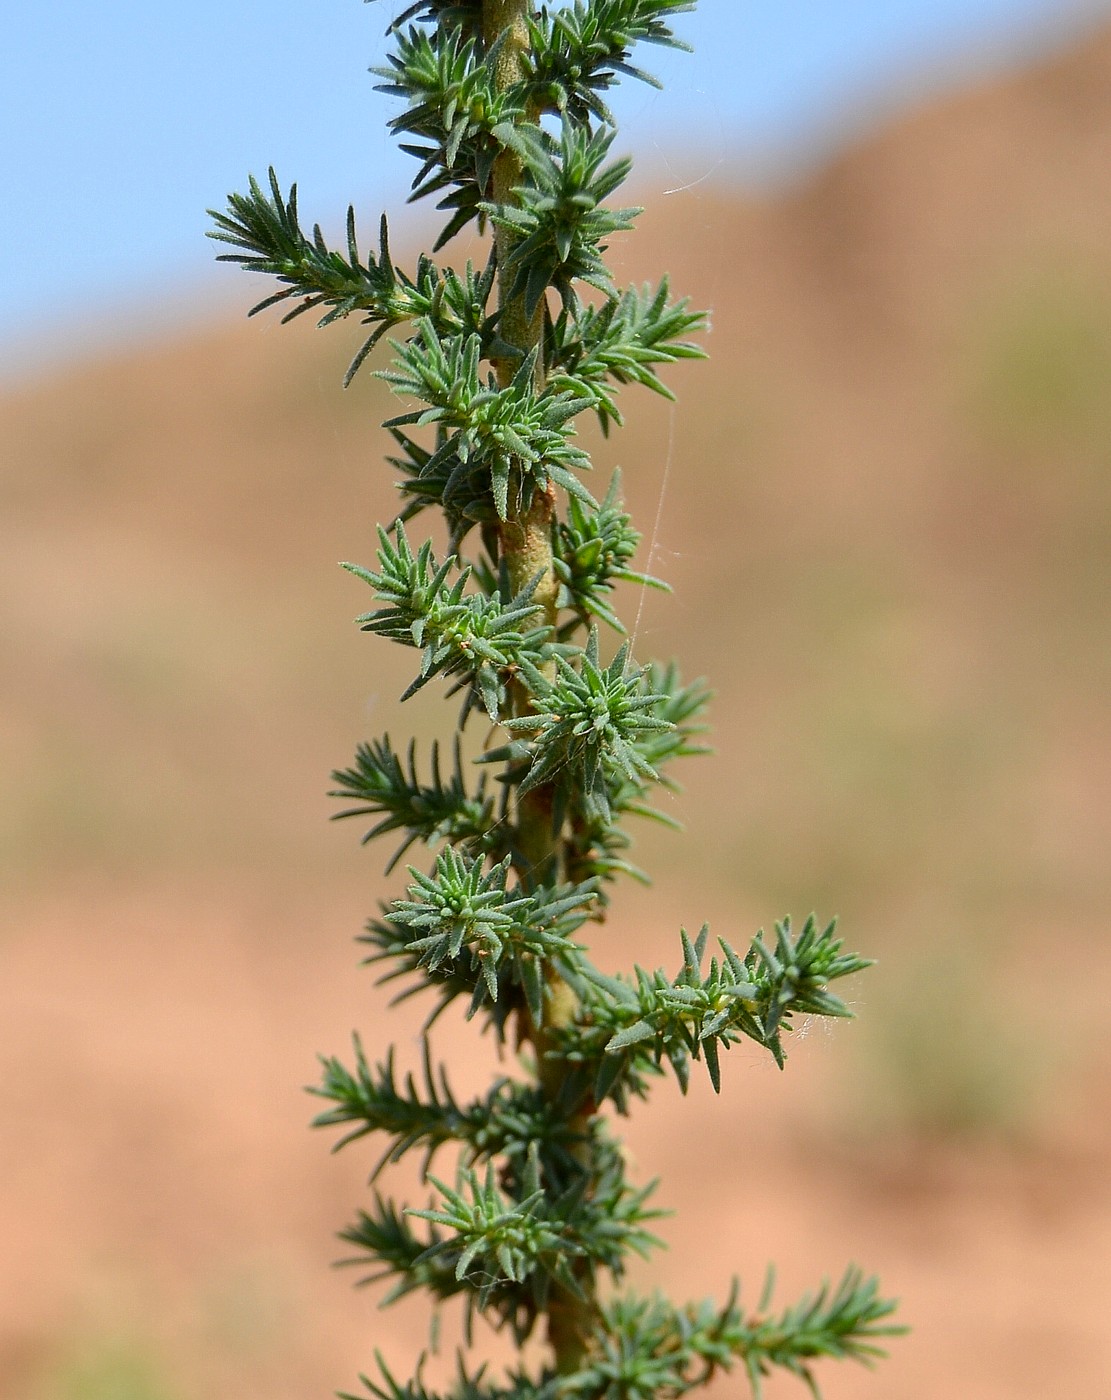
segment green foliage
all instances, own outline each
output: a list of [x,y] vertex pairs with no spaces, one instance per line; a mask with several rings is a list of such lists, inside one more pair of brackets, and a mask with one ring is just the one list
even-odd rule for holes
[[553,789],[553,826],[558,830],[569,810],[579,809],[586,820],[596,817],[607,823],[611,820],[610,789],[625,783],[638,784],[659,777],[643,753],[640,740],[671,729],[671,723],[653,712],[666,698],[643,690],[648,668],[628,672],[628,646],[624,644],[607,667],[600,665],[597,630],[592,630],[586,649],[577,657],[577,667],[563,656],[556,657],[557,675],[551,683],[532,665],[524,662],[533,700],[530,713],[503,721],[505,728],[531,735],[526,745],[511,754],[527,760],[518,791],[522,795],[541,785]]
[[[662,970],[650,975],[637,967],[634,982],[589,973],[591,986],[583,989],[583,1001],[590,1009],[591,1049],[604,1037],[607,1061],[600,1062],[596,1097],[612,1094],[623,1078],[643,1067],[647,1051],[657,1066],[667,1058],[685,1092],[689,1079],[689,1059],[704,1058],[715,1093],[721,1090],[719,1051],[748,1038],[768,1048],[781,1068],[786,1058],[781,1039],[795,1015],[851,1016],[845,1004],[828,990],[828,983],[866,968],[868,960],[841,953],[832,922],[821,934],[811,916],[797,940],[792,939],[789,919],[777,925],[774,951],[757,935],[743,960],[725,940],[719,939],[722,960],[712,958],[705,976],[701,967],[710,930],[705,925],[695,943],[682,931],[683,967],[673,980]],[[580,1059],[583,1053],[577,1046],[570,1053]]]
[[351,1125],[348,1134],[337,1142],[335,1150],[376,1130],[392,1138],[373,1176],[388,1162],[396,1162],[413,1149],[423,1150],[425,1173],[436,1151],[448,1141],[460,1145],[470,1163],[503,1156],[517,1172],[530,1150],[539,1148],[552,1179],[564,1185],[579,1174],[573,1152],[583,1139],[570,1126],[562,1105],[551,1102],[536,1086],[500,1078],[484,1097],[462,1107],[450,1089],[445,1070],[433,1071],[429,1041],[424,1041],[424,1088],[419,1090],[411,1074],[400,1089],[397,1084],[392,1047],[384,1064],[370,1068],[358,1036],[353,1039],[357,1066],[352,1074],[337,1058],[322,1058],[323,1082],[311,1091],[335,1105],[314,1120],[314,1126]]
[[777,1366],[801,1378],[815,1395],[819,1394],[810,1363],[823,1356],[864,1360],[884,1355],[876,1341],[896,1331],[886,1321],[892,1307],[877,1296],[875,1281],[865,1279],[857,1269],[848,1269],[835,1289],[827,1284],[777,1314],[769,1311],[774,1275],[770,1272],[754,1316],[744,1316],[739,1307],[739,1285],[735,1283],[726,1304],[719,1309],[705,1303],[680,1311],[658,1296],[652,1299],[622,1298],[604,1313],[604,1341],[598,1361],[574,1386],[574,1393],[606,1396],[608,1400],[653,1400],[662,1396],[678,1396],[706,1383],[719,1370],[729,1371],[738,1363],[744,1368],[757,1400],[762,1394],[761,1380]]
[[669,400],[674,397],[651,367],[657,364],[669,364],[684,358],[704,358],[701,348],[679,338],[707,326],[706,313],[688,310],[688,301],[669,302],[669,283],[665,276],[655,291],[648,286],[630,289],[618,296],[605,299],[600,308],[589,305],[564,311],[549,328],[546,353],[552,382],[594,395],[594,406],[604,433],[612,423],[623,424],[615,400],[616,384],[640,383]]
[[441,775],[438,744],[432,745],[432,782],[423,785],[417,776],[415,740],[409,746],[407,772],[386,737],[359,745],[353,768],[333,772],[333,780],[339,785],[329,795],[351,800],[359,804],[335,815],[339,819],[355,816],[383,816],[363,837],[363,844],[388,831],[403,830],[408,835],[389,863],[387,874],[415,841],[420,839],[429,845],[447,840],[461,850],[484,849],[496,822],[493,800],[486,794],[485,778],[480,778],[472,794],[468,793],[458,740],[455,746],[454,771],[446,785]]
[[554,108],[583,125],[595,120],[614,126],[616,122],[600,96],[616,83],[618,74],[635,77],[659,87],[653,76],[627,61],[634,44],[643,41],[686,49],[686,45],[675,38],[666,21],[695,7],[692,0],[595,0],[594,4],[576,0],[574,4],[563,8],[545,5],[530,26],[529,83],[534,94],[542,94],[544,107]]
[[477,971],[472,1011],[481,1005],[484,993],[491,1002],[498,1002],[500,981],[506,976],[523,989],[534,1026],[544,1022],[544,966],[577,951],[569,936],[586,921],[594,893],[591,882],[554,890],[506,891],[510,857],[486,871],[484,857],[467,860],[449,847],[438,857],[431,877],[410,868],[415,884],[409,888],[411,899],[394,901],[390,908],[393,926],[412,931],[405,949],[433,974],[445,963],[456,966],[464,949],[468,951],[470,966]]
[[505,698],[504,673],[531,660],[544,662],[550,629],[544,626],[522,629],[521,624],[535,619],[541,608],[531,601],[532,587],[509,599],[503,578],[499,592],[464,593],[472,570],[464,568],[449,588],[447,582],[457,562],[453,557],[436,567],[429,541],[414,556],[402,525],[397,524],[395,545],[380,526],[379,570],[375,572],[350,563],[342,566],[374,588],[376,600],[388,605],[358,618],[361,629],[421,650],[420,672],[401,698],[408,699],[437,675],[453,679],[449,693],[468,687],[463,719],[473,704],[481,702],[493,723],[498,721]]
[[427,407],[389,419],[387,427],[438,425],[441,431],[438,445],[421,474],[432,478],[440,467],[452,464],[442,487],[446,497],[477,470],[485,496],[492,495],[497,520],[509,519],[511,474],[514,478],[513,510],[518,513],[524,497],[553,483],[592,505],[593,499],[571,469],[589,470],[589,457],[569,441],[568,420],[594,404],[593,397],[566,390],[537,392],[535,387],[536,351],[529,353],[508,385],[499,388],[492,375],[482,377],[479,366],[482,349],[480,335],[439,337],[433,322],[421,319],[416,337],[396,347],[395,370],[379,372],[399,395],[417,398]]
[[591,618],[600,618],[622,634],[626,629],[610,606],[607,595],[612,592],[615,581],[625,581],[670,591],[664,582],[626,567],[636,552],[642,535],[630,525],[630,518],[618,505],[619,474],[615,473],[605,500],[594,510],[586,510],[578,499],[570,499],[567,520],[559,523],[553,544],[555,573],[563,587],[558,605],[577,614],[561,630],[561,637],[568,636]]
[[[628,637],[605,655],[598,623],[624,635],[613,601],[618,582],[665,587],[634,567],[640,536],[621,504],[616,474],[600,504],[582,483],[591,461],[574,439],[574,419],[592,411],[605,431],[622,424],[616,394],[632,383],[670,397],[658,369],[704,353],[686,337],[706,327],[706,316],[671,298],[669,284],[617,289],[604,260],[608,238],[632,225],[638,210],[611,206],[631,162],[609,156],[616,135],[604,95],[621,76],[648,77],[629,57],[640,42],[681,46],[669,23],[694,5],[683,0],[588,0],[533,6],[525,0],[421,0],[395,18],[381,88],[402,106],[390,125],[418,164],[413,198],[434,197],[445,218],[436,249],[472,222],[493,236],[484,270],[442,268],[423,255],[409,274],[393,264],[383,217],[377,255],[361,254],[350,209],[345,252],[301,228],[295,190],[254,182],[213,219],[227,260],[278,279],[279,288],[255,309],[290,302],[286,318],[313,310],[325,325],[354,313],[370,330],[347,379],[391,330],[392,364],[377,372],[408,405],[390,421],[401,506],[393,525],[379,528],[376,566],[344,565],[374,593],[360,628],[420,654],[404,700],[433,683],[463,697],[459,731],[476,708],[491,728],[472,764],[456,732],[452,770],[445,779],[436,745],[424,779],[412,744],[404,764],[388,738],[367,741],[333,778],[344,816],[370,819],[366,837],[401,836],[388,868],[420,842],[436,852],[365,929],[369,958],[404,997],[431,990],[422,1076],[398,1076],[393,1050],[372,1066],[356,1036],[353,1067],[323,1058],[318,1126],[341,1129],[340,1147],[373,1135],[384,1142],[376,1172],[417,1151],[433,1198],[414,1209],[377,1194],[343,1234],[366,1278],[390,1280],[392,1299],[420,1289],[524,1340],[544,1323],[550,1362],[491,1383],[462,1363],[452,1395],[464,1400],[638,1400],[686,1394],[720,1370],[741,1367],[758,1395],[762,1377],[778,1367],[816,1388],[811,1367],[820,1356],[870,1359],[893,1309],[857,1271],[776,1313],[765,1295],[754,1314],[740,1312],[735,1289],[723,1306],[637,1299],[619,1289],[629,1256],[655,1247],[648,1188],[634,1186],[605,1112],[627,1113],[669,1067],[686,1091],[692,1062],[701,1061],[719,1091],[721,1052],[747,1039],[767,1049],[781,1067],[798,1018],[850,1015],[831,985],[869,965],[811,916],[796,935],[788,918],[743,945],[682,933],[680,971],[603,975],[586,947],[621,875],[646,878],[628,859],[632,816],[674,823],[651,803],[676,759],[702,753],[707,686],[682,682],[676,666],[635,662]],[[427,1029],[461,998],[467,1016],[520,1056],[521,1077],[500,1077],[485,1095],[460,1103],[433,1057]],[[405,525],[430,507],[444,516],[451,545],[439,562],[429,541],[411,546]],[[419,1375],[401,1384],[384,1368],[365,1388],[380,1400],[434,1400]],[[445,1149],[452,1159],[448,1173],[432,1177],[429,1163]]]
[[505,145],[516,153],[528,175],[527,181],[513,188],[511,203],[482,203],[478,206],[497,226],[509,230],[513,237],[505,267],[514,274],[509,297],[521,296],[530,319],[550,286],[559,292],[565,308],[579,305],[575,282],[585,282],[611,298],[617,294],[603,259],[606,236],[630,228],[640,208],[607,209],[603,202],[623,182],[632,166],[628,158],[602,167],[615,133],[603,130],[592,131],[565,120],[558,143],[541,128],[521,125],[505,133]]
[[375,329],[353,360],[344,382],[348,383],[383,334],[396,325],[425,317],[440,333],[461,335],[490,333],[484,311],[492,285],[491,269],[477,276],[469,263],[461,276],[452,270],[442,271],[423,255],[412,278],[391,263],[386,215],[381,216],[378,257],[360,258],[353,206],[347,211],[347,254],[329,248],[318,224],[307,237],[300,225],[295,184],[285,197],[273,168],[269,170],[269,195],[252,175],[247,195],[231,194],[227,213],[212,212],[217,227],[210,236],[241,251],[219,255],[218,260],[236,263],[246,270],[271,274],[285,287],[260,301],[250,315],[291,299],[299,299],[282,320],[328,307],[318,324],[324,326],[358,311]]

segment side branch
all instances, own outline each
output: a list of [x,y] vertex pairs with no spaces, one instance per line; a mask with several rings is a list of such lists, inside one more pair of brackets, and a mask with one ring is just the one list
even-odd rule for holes
[[749,1379],[756,1400],[763,1395],[762,1381],[777,1367],[804,1381],[815,1398],[821,1394],[811,1366],[821,1357],[852,1359],[868,1364],[885,1354],[877,1340],[901,1334],[905,1329],[887,1322],[897,1304],[879,1297],[877,1281],[851,1266],[834,1289],[827,1284],[778,1313],[769,1312],[774,1275],[770,1273],[754,1315],[746,1316],[739,1307],[737,1282],[723,1308],[708,1301],[679,1310],[659,1296],[649,1299],[621,1298],[605,1309],[600,1354],[575,1377],[574,1388],[581,1397],[617,1393],[629,1400],[671,1400],[707,1383],[718,1370],[730,1371],[739,1363]]
[[360,256],[353,206],[347,209],[347,254],[329,247],[318,223],[309,237],[300,225],[296,184],[285,197],[273,167],[269,168],[269,194],[252,175],[248,194],[230,194],[227,212],[208,211],[217,227],[206,235],[239,251],[219,255],[217,260],[235,263],[250,271],[272,276],[285,286],[252,307],[251,315],[287,301],[297,302],[283,317],[283,323],[308,312],[325,310],[318,324],[323,326],[356,313],[375,328],[354,359],[345,378],[346,386],[380,338],[396,325],[425,317],[440,335],[478,334],[486,342],[492,339],[492,323],[485,310],[493,285],[492,267],[479,276],[468,266],[464,275],[441,269],[422,255],[414,278],[397,269],[391,258],[386,217],[381,218],[378,255]]

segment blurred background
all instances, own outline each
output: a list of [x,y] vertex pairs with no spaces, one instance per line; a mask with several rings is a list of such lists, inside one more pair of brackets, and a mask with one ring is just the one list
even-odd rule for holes
[[[618,105],[644,218],[613,250],[619,281],[659,277],[713,312],[709,364],[677,367],[678,407],[626,391],[627,428],[596,448],[600,485],[619,464],[648,566],[676,591],[622,599],[641,659],[673,656],[715,685],[715,759],[688,763],[683,794],[669,801],[686,834],[643,832],[636,854],[657,885],[621,891],[595,952],[603,966],[674,964],[680,924],[744,940],[785,913],[839,914],[848,943],[880,960],[851,990],[860,1020],[798,1037],[782,1077],[753,1050],[729,1056],[722,1098],[665,1087],[627,1125],[637,1171],[660,1179],[670,1253],[635,1271],[636,1285],[723,1295],[735,1271],[755,1299],[768,1260],[777,1260],[783,1302],[854,1261],[879,1273],[915,1330],[876,1373],[830,1363],[820,1373],[831,1398],[905,1400],[1105,1394],[1111,1367],[1111,1119],[1108,1114],[1111,846],[1111,7],[1054,0],[810,0],[704,3],[677,26],[695,53],[647,52],[666,89],[626,89]],[[392,104],[371,91],[389,7],[336,0],[86,8],[65,0],[8,17],[0,77],[6,216],[0,235],[0,490],[3,494],[0,869],[0,1394],[30,1400],[292,1400],[354,1386],[378,1346],[405,1377],[425,1334],[421,1303],[384,1314],[333,1262],[375,1156],[307,1132],[316,1052],[345,1054],[351,1032],[415,1065],[420,1008],[390,1014],[351,938],[398,882],[352,826],[329,826],[328,775],[368,736],[450,733],[455,711],[427,693],[400,710],[410,660],[351,627],[365,594],[333,561],[373,559],[374,524],[395,510],[381,429],[389,395],[369,374],[339,389],[359,329],[242,320],[263,287],[212,262],[202,211],[271,163],[301,186],[303,214],[335,232],[352,197],[365,230],[404,199],[407,171],[382,132]],[[436,1033],[463,1093],[490,1074],[489,1050],[454,1022]],[[426,241],[431,210],[396,218],[398,261]]]

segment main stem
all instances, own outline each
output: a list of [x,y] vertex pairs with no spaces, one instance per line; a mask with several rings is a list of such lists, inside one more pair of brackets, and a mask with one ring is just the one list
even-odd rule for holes
[[[509,515],[500,528],[500,546],[514,595],[537,579],[533,600],[541,607],[543,622],[555,629],[558,619],[558,581],[554,567],[552,541],[556,502],[553,488],[531,491],[523,498],[511,489]],[[517,800],[517,843],[524,876],[546,876],[554,881],[562,877],[560,832],[554,828],[551,790],[537,787]],[[523,297],[512,295],[512,275],[507,262],[514,238],[508,229],[495,229],[501,338],[525,356],[536,351],[536,386],[542,388],[546,378],[543,360],[544,302],[528,317]],[[529,50],[528,20],[532,12],[531,0],[483,0],[483,38],[488,51],[501,38],[495,69],[497,90],[505,91],[524,78],[524,62]],[[581,1278],[584,1299],[562,1289],[554,1289],[548,1308],[548,1335],[557,1371],[566,1374],[578,1370],[583,1360],[593,1307],[588,1278]],[[557,1098],[563,1076],[557,1064],[546,1056],[556,1033],[575,1018],[577,1003],[573,991],[554,970],[549,969],[545,1025],[527,1027],[536,1053],[538,1082],[549,1098]],[[495,160],[492,174],[493,198],[497,204],[511,204],[522,173],[519,159],[511,150],[503,150]],[[583,1167],[589,1170],[590,1107],[577,1114],[572,1129],[582,1134]],[[520,359],[507,357],[494,362],[498,381],[504,388],[518,371]],[[522,686],[512,697],[517,712],[529,702]]]
[[[500,526],[500,545],[514,595],[538,579],[532,600],[541,607],[543,622],[555,629],[558,610],[558,587],[552,551],[552,531],[555,509],[554,492],[529,489],[522,499],[520,473],[511,484],[508,519]],[[500,41],[495,68],[495,83],[502,92],[524,79],[524,63],[529,50],[528,20],[531,13],[531,0],[484,0],[483,15],[484,40],[488,50]],[[514,235],[500,226],[495,231],[501,339],[519,349],[521,358],[536,351],[536,388],[544,384],[543,345],[544,308],[542,302],[529,318],[522,296],[512,296],[512,274],[507,263]],[[517,802],[518,844],[526,874],[559,878],[559,840],[553,829],[551,793],[537,788]],[[506,148],[495,160],[492,176],[494,202],[510,204],[522,177],[518,155]],[[494,361],[499,384],[507,386],[519,368],[519,358],[507,357]],[[513,697],[515,710],[527,705],[527,694],[521,686]]]
[[[555,502],[553,491],[534,491],[526,501],[510,499],[510,518],[501,525],[501,544],[514,594],[540,575],[534,599],[544,609],[544,621],[556,625],[558,585],[554,572],[551,539]],[[495,230],[501,339],[519,349],[522,358],[536,351],[536,388],[544,385],[543,343],[544,309],[542,301],[529,318],[523,297],[511,295],[512,274],[507,261],[514,239],[511,231],[500,227]],[[484,0],[484,39],[488,49],[502,39],[495,66],[495,83],[502,92],[524,78],[524,60],[529,50],[528,18],[531,12],[530,0]],[[516,153],[506,149],[495,160],[492,176],[494,202],[509,205],[521,178],[521,165]],[[519,359],[510,356],[494,361],[500,386],[507,386],[519,368]]]

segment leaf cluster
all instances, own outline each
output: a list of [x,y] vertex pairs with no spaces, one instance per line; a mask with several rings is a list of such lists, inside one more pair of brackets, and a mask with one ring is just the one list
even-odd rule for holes
[[[601,1310],[597,1350],[587,1366],[567,1377],[548,1371],[534,1377],[514,1370],[500,1383],[485,1380],[485,1367],[469,1375],[460,1357],[458,1380],[449,1390],[437,1394],[423,1386],[419,1368],[414,1381],[401,1385],[378,1356],[379,1378],[361,1377],[364,1393],[380,1400],[582,1400],[676,1400],[720,1375],[741,1368],[750,1382],[754,1400],[762,1400],[763,1382],[777,1367],[799,1378],[816,1400],[821,1394],[812,1364],[821,1358],[854,1359],[868,1364],[884,1355],[883,1342],[904,1330],[889,1321],[895,1305],[879,1296],[877,1282],[851,1265],[835,1286],[825,1283],[799,1301],[778,1310],[772,1309],[773,1270],[751,1314],[740,1308],[740,1288],[736,1279],[724,1305],[707,1300],[678,1308],[660,1294],[644,1298],[625,1294]],[[360,1400],[348,1394],[340,1400]]]
[[415,1148],[423,1153],[422,1173],[426,1173],[435,1154],[447,1143],[457,1144],[470,1164],[503,1158],[518,1175],[529,1152],[538,1147],[550,1177],[562,1189],[582,1170],[576,1156],[584,1142],[583,1134],[572,1127],[562,1104],[552,1102],[537,1086],[506,1078],[497,1079],[487,1094],[463,1106],[456,1100],[443,1067],[434,1071],[429,1040],[423,1039],[423,1083],[419,1088],[412,1073],[399,1086],[391,1047],[384,1063],[371,1067],[358,1036],[353,1037],[355,1065],[351,1071],[338,1058],[322,1057],[322,1081],[310,1091],[334,1105],[314,1118],[314,1126],[348,1128],[334,1150],[376,1131],[391,1139],[371,1177]]
[[762,1380],[778,1366],[804,1381],[814,1397],[820,1395],[811,1364],[820,1357],[847,1358],[868,1362],[884,1354],[878,1342],[903,1330],[887,1322],[895,1305],[879,1297],[876,1281],[850,1266],[834,1288],[827,1284],[778,1312],[770,1311],[774,1274],[771,1270],[753,1314],[746,1316],[739,1307],[739,1285],[736,1280],[723,1307],[708,1301],[679,1310],[660,1295],[644,1299],[626,1295],[605,1310],[600,1356],[562,1392],[616,1400],[655,1400],[659,1397],[678,1397],[740,1364],[749,1379],[756,1400],[762,1396]]
[[497,1003],[504,980],[522,988],[534,1027],[543,1024],[545,1012],[545,963],[573,955],[578,947],[569,936],[587,920],[594,895],[593,885],[507,890],[510,857],[486,870],[484,858],[467,859],[448,846],[439,856],[431,876],[411,868],[410,899],[394,901],[389,910],[392,925],[410,931],[404,951],[434,975],[444,964],[455,965],[466,949],[468,965],[476,972],[471,1015],[485,999]]
[[565,121],[558,142],[540,127],[518,126],[506,139],[529,178],[512,190],[513,199],[505,203],[482,202],[478,207],[496,225],[514,235],[506,266],[513,275],[509,296],[523,298],[526,315],[531,319],[550,286],[558,292],[564,307],[576,308],[579,298],[575,283],[586,283],[611,298],[617,295],[604,260],[607,237],[630,228],[641,208],[610,209],[603,202],[624,182],[632,165],[628,158],[603,166],[615,133],[601,129],[593,131]]
[[610,791],[617,786],[658,780],[658,774],[644,754],[644,741],[672,729],[672,723],[655,712],[667,697],[644,690],[647,667],[631,671],[628,666],[628,646],[624,643],[607,667],[600,663],[597,629],[592,629],[586,647],[577,658],[577,666],[563,656],[556,657],[557,674],[552,682],[528,662],[522,662],[532,695],[531,713],[502,721],[507,730],[529,736],[523,745],[511,747],[506,756],[523,760],[527,766],[518,786],[522,795],[544,784],[553,790],[553,826],[558,830],[572,805],[579,808],[587,821],[596,818],[608,824],[611,819]]
[[417,839],[428,845],[449,841],[465,850],[485,850],[497,821],[492,797],[487,795],[485,780],[481,778],[472,793],[467,789],[458,737],[455,742],[453,771],[447,781],[442,777],[438,743],[432,743],[431,782],[425,783],[418,777],[415,739],[410,744],[405,767],[387,737],[358,745],[352,768],[333,771],[332,779],[338,786],[328,794],[357,804],[335,814],[335,819],[371,816],[382,817],[363,837],[363,845],[380,835],[395,831],[406,831],[405,839],[386,866],[387,874]]
[[[437,676],[451,680],[450,693],[466,688],[463,719],[474,704],[481,703],[492,721],[498,722],[505,700],[506,673],[527,664],[544,663],[550,630],[546,625],[527,626],[541,611],[531,600],[535,584],[513,598],[503,576],[499,592],[465,591],[472,570],[451,557],[437,566],[427,540],[414,555],[402,524],[396,526],[396,544],[380,526],[377,572],[348,562],[342,566],[375,590],[375,599],[385,605],[356,619],[363,630],[421,650],[420,671],[401,698],[407,699]],[[454,571],[458,576],[448,585]]]
[[725,939],[718,939],[720,953],[702,970],[710,930],[705,925],[694,942],[682,931],[683,966],[673,979],[660,969],[651,974],[637,967],[634,981],[590,973],[591,986],[583,989],[584,1009],[594,1035],[604,1040],[610,1063],[601,1067],[595,1093],[600,1099],[641,1067],[647,1054],[656,1067],[667,1059],[685,1092],[689,1082],[689,1061],[703,1059],[715,1092],[721,1092],[720,1053],[747,1038],[767,1048],[782,1069],[786,1056],[781,1037],[798,1015],[844,1018],[852,1014],[844,1002],[829,990],[830,983],[869,967],[870,961],[842,951],[842,942],[835,937],[835,921],[820,931],[812,915],[795,938],[788,918],[777,924],[774,949],[758,933],[743,958]]
[[464,494],[465,501],[492,496],[496,518],[504,522],[536,489],[545,490],[553,483],[592,505],[593,499],[573,471],[590,469],[589,457],[570,441],[569,419],[594,405],[594,398],[571,389],[536,391],[535,351],[524,359],[510,383],[500,388],[492,371],[484,377],[480,371],[482,348],[480,335],[440,337],[431,321],[421,321],[412,340],[396,346],[395,369],[378,372],[400,396],[419,399],[426,407],[389,419],[385,427],[437,425],[438,446],[422,467],[422,477],[443,478],[442,497],[447,502]]
[[829,986],[870,966],[870,961],[844,951],[833,922],[821,929],[812,915],[795,936],[789,918],[777,923],[771,947],[760,931],[742,955],[725,939],[718,939],[719,955],[704,963],[710,934],[705,925],[695,940],[680,931],[683,962],[677,975],[635,967],[632,976],[602,974],[572,935],[582,928],[593,912],[596,884],[508,892],[503,881],[508,860],[484,875],[482,860],[464,861],[448,847],[431,878],[413,870],[412,899],[389,904],[385,919],[371,922],[364,940],[376,949],[370,960],[389,964],[382,981],[410,980],[401,998],[428,989],[439,996],[428,1025],[457,997],[467,997],[469,1017],[484,1009],[497,1034],[503,1037],[509,1014],[526,1008],[534,1027],[545,1022],[547,986],[554,971],[574,985],[579,1007],[575,1017],[555,1028],[546,1056],[560,1064],[563,1103],[570,1114],[610,1098],[621,1113],[628,1112],[630,1096],[647,1097],[649,1081],[669,1066],[685,1094],[692,1062],[704,1061],[715,1092],[721,1092],[720,1053],[747,1040],[767,1049],[781,1069],[787,1056],[784,1038],[799,1017],[849,1018],[852,1010]]
[[588,511],[577,497],[569,499],[567,520],[558,522],[553,542],[554,568],[562,587],[559,599],[560,608],[569,610],[575,615],[561,630],[561,638],[572,634],[577,626],[588,626],[592,619],[600,619],[621,634],[626,630],[608,599],[618,581],[669,591],[668,585],[650,575],[628,568],[641,540],[641,533],[631,526],[631,517],[620,508],[618,495],[620,476],[616,471],[605,499],[597,508]]
[[582,124],[595,120],[615,127],[615,119],[602,97],[622,76],[637,78],[657,88],[661,85],[650,73],[628,61],[635,44],[642,42],[685,49],[689,46],[676,38],[668,23],[676,16],[696,8],[691,0],[577,0],[570,6],[544,5],[531,26],[529,81],[535,99]]
[[[481,6],[429,2],[410,6],[390,27],[394,46],[384,66],[373,71],[382,79],[378,89],[405,102],[405,109],[389,123],[405,151],[419,161],[411,198],[439,195],[438,207],[449,215],[434,252],[475,218],[480,222],[491,212],[487,201],[494,163],[505,147],[515,147],[523,127],[547,114],[559,117],[567,129],[590,132],[595,121],[613,128],[614,120],[602,97],[622,75],[658,85],[651,75],[628,60],[638,42],[684,48],[670,28],[671,18],[693,8],[692,0],[576,0],[571,6],[543,5],[529,21],[530,47],[521,75],[509,84],[499,83],[498,68],[502,38],[484,48]],[[539,167],[524,159],[531,177],[543,166],[543,133],[539,134]]]
[[[661,1213],[646,1204],[653,1187],[635,1189],[627,1183],[621,1154],[598,1120],[574,1131],[564,1105],[554,1104],[534,1086],[500,1079],[485,1097],[460,1106],[442,1070],[437,1081],[426,1042],[423,1090],[411,1075],[399,1086],[391,1053],[384,1064],[371,1068],[357,1040],[355,1071],[348,1071],[338,1060],[324,1059],[324,1082],[314,1091],[333,1105],[315,1120],[319,1126],[344,1126],[340,1147],[378,1130],[392,1138],[375,1171],[415,1148],[424,1151],[424,1175],[437,1193],[428,1208],[401,1209],[379,1194],[341,1236],[359,1251],[349,1262],[372,1269],[364,1280],[393,1279],[390,1301],[421,1287],[443,1301],[463,1292],[469,1316],[484,1312],[525,1339],[556,1286],[583,1297],[587,1277],[602,1269],[619,1280],[630,1250],[643,1254],[659,1243],[645,1226]],[[429,1172],[431,1157],[448,1141],[463,1153],[453,1185]]]

